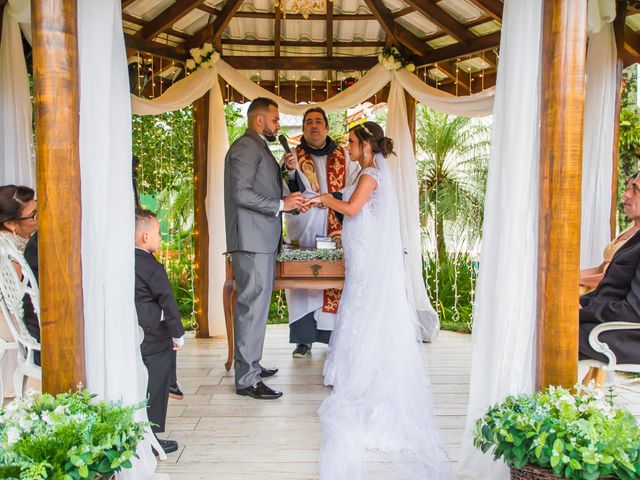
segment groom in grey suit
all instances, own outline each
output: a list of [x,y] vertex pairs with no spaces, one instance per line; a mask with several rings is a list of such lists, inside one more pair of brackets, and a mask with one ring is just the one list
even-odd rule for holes
[[249,107],[247,114],[248,127],[245,133],[232,144],[225,159],[224,188],[227,252],[231,253],[238,300],[234,310],[235,370],[236,394],[262,399],[277,399],[283,394],[263,384],[262,379],[276,373],[278,369],[266,369],[260,365],[275,271],[276,256],[281,239],[282,226],[281,217],[283,211],[303,209],[303,197],[298,191],[282,199],[283,194],[280,167],[268,147],[267,141],[275,141],[280,126],[278,104],[270,98],[256,98]]

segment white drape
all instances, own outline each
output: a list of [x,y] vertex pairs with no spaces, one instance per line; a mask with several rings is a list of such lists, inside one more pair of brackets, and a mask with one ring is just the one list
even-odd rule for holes
[[2,22],[2,37],[0,41],[0,185],[11,183],[35,188],[35,175],[34,152],[32,129],[32,108],[26,64],[24,57],[19,23],[30,20],[30,2],[26,0],[10,0],[4,11]]
[[[80,91],[80,138],[79,142],[82,198],[82,255],[87,387],[102,398],[122,401],[127,404],[140,402],[146,398],[146,371],[141,358],[134,302],[134,202],[132,183],[131,118],[126,53],[122,31],[121,4],[119,0],[84,0],[78,3],[78,43]],[[156,463],[147,438],[138,447],[139,460],[135,461],[132,469],[123,471],[118,478],[135,480],[152,478]],[[141,410],[138,416],[146,421],[146,412]]]
[[[403,221],[403,239],[409,252],[412,292],[415,308],[419,310],[424,339],[432,339],[433,322],[429,322],[433,312],[422,279],[422,263],[419,239],[418,194],[417,181],[408,172],[415,172],[415,161],[413,151],[406,147],[411,143],[408,131],[403,87],[423,104],[451,114],[474,116],[491,114],[493,102],[494,88],[468,97],[456,97],[429,86],[407,71],[388,71],[381,65],[377,65],[364,75],[358,83],[326,101],[315,104],[328,112],[343,111],[366,100],[378,92],[393,79],[395,97],[404,99],[390,107],[387,128],[390,137],[396,139],[396,150],[403,152],[397,165],[403,165],[403,170],[397,172],[397,189],[403,193],[400,199],[401,211],[407,213]],[[202,96],[206,91],[211,91],[208,161],[209,178],[208,183],[207,206],[210,242],[209,269],[210,286],[209,291],[209,331],[214,335],[225,334],[222,304],[222,286],[224,282],[224,263],[222,254],[225,250],[223,196],[223,185],[222,181],[224,156],[228,147],[221,92],[218,86],[218,75],[225,79],[234,89],[250,100],[263,95],[278,101],[281,113],[302,115],[310,105],[304,104],[295,104],[279,97],[247,79],[223,60],[219,60],[213,67],[200,69],[171,87],[161,96],[154,99],[144,99],[131,95],[133,113],[144,115],[158,114],[186,107]]]
[[490,406],[510,394],[529,392],[534,390],[537,261],[539,132],[540,66],[542,0],[506,0],[504,4],[499,63],[493,119],[492,145],[489,166],[480,268],[477,286],[472,341],[472,363],[466,426],[458,472],[460,478],[491,480],[502,480],[508,478],[506,467],[473,447],[471,437],[475,421]]
[[586,64],[586,91],[584,111],[583,164],[582,175],[581,252],[580,259],[582,268],[595,267],[603,262],[603,251],[610,240],[610,218],[612,191],[612,163],[617,82],[616,61],[617,56],[615,38],[612,22],[615,17],[615,0],[591,0],[589,4],[589,28]]

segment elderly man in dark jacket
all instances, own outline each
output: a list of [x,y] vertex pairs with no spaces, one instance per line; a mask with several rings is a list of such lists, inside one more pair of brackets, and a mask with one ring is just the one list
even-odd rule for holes
[[[580,342],[579,347],[580,359],[593,359],[608,362],[605,356],[593,350],[589,343],[589,333],[599,324],[618,321],[640,323],[640,175],[628,182],[628,187],[623,196],[624,213],[634,222],[634,226],[630,231],[631,236],[615,254],[599,285],[594,290],[580,297]],[[615,354],[619,364],[631,363],[640,364],[640,330],[622,330],[602,333],[599,337],[601,341],[606,342]]]

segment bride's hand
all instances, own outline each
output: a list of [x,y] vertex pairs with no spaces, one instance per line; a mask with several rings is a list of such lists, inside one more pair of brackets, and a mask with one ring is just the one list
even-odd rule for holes
[[304,206],[306,206],[309,208],[316,207],[321,208],[325,208],[324,201],[324,195],[319,195],[314,197],[308,198],[304,201]]

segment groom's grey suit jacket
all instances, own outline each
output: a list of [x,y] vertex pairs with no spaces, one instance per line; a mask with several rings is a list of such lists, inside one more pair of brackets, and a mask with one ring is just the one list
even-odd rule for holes
[[279,165],[262,137],[249,129],[232,144],[225,159],[224,188],[227,252],[276,253],[280,241],[282,228],[281,215],[278,213],[282,196],[282,184]]

